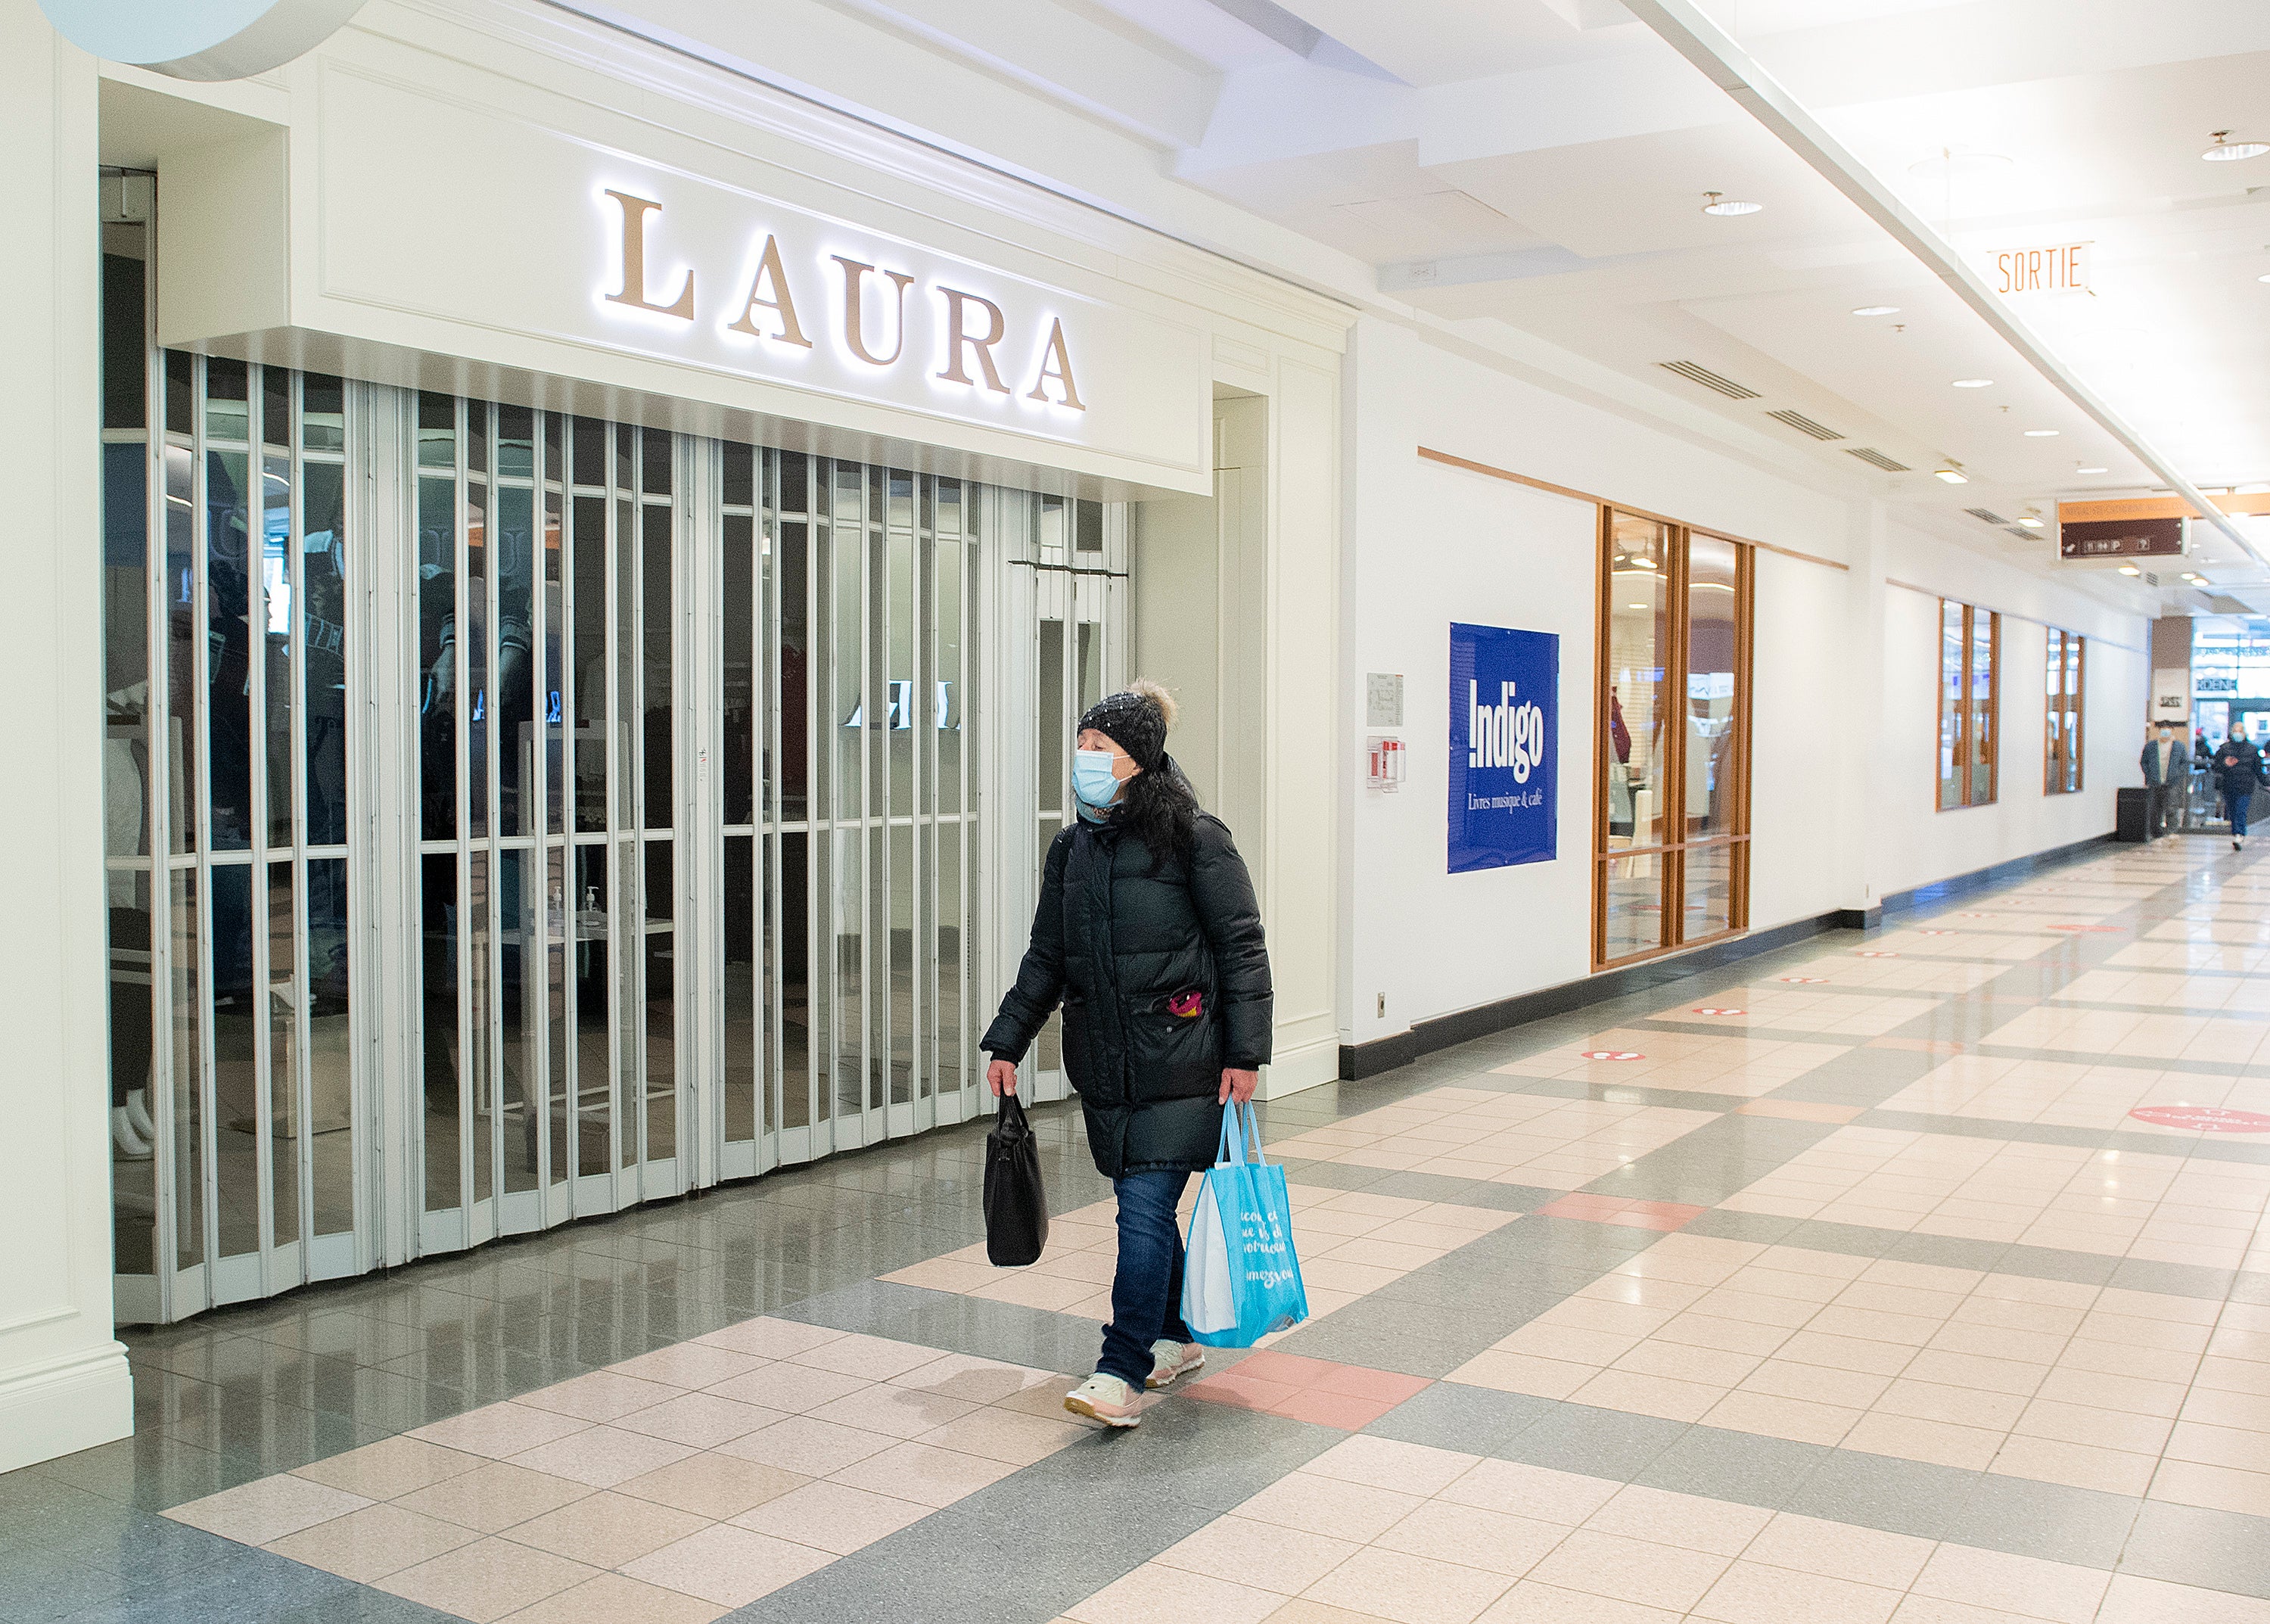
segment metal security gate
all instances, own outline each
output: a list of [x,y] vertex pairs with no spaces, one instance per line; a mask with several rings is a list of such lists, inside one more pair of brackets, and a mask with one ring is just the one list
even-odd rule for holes
[[[162,1321],[914,1133],[983,1109],[978,1035],[1024,942],[1045,842],[1069,813],[1070,722],[1124,673],[1124,515],[1114,507],[154,346],[147,177],[110,175],[104,189],[106,728],[117,1308],[122,1323]],[[1053,1032],[1035,1060],[1044,1096],[1062,1092]]]

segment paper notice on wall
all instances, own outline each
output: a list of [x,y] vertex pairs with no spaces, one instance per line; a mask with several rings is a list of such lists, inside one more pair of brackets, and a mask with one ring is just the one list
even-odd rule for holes
[[2187,667],[2154,671],[2150,714],[2154,720],[2184,720],[2189,714],[2191,696],[2191,673]]

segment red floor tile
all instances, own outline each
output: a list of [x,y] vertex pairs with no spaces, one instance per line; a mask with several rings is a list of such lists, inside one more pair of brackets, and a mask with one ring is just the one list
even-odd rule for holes
[[1250,1354],[1228,1369],[1176,1390],[1196,1398],[1352,1431],[1360,1429],[1432,1384],[1428,1380],[1399,1373],[1339,1364],[1265,1350]]

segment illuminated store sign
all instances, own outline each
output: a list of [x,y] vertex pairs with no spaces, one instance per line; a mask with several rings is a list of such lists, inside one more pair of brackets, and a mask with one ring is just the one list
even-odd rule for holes
[[2091,292],[2089,277],[2092,243],[2085,241],[2010,249],[1992,255],[1989,262],[1996,292],[2007,295]]
[[[603,293],[604,301],[694,324],[714,320],[720,340],[736,333],[792,350],[813,350],[803,313],[828,300],[829,331],[842,358],[877,369],[942,362],[930,375],[948,383],[1084,412],[1062,317],[1044,315],[1027,323],[1023,342],[1012,337],[1011,319],[1000,303],[966,288],[931,279],[911,312],[909,293],[919,279],[912,273],[836,252],[792,277],[776,232],[766,231],[738,295],[710,309],[696,295],[696,271],[687,267],[658,286],[650,285],[647,266],[650,227],[660,220],[660,202],[613,189],[602,189],[615,214],[618,236],[612,291]],[[1003,365],[1030,386],[1020,389],[1004,381]],[[920,323],[928,330],[910,349],[909,326]]]

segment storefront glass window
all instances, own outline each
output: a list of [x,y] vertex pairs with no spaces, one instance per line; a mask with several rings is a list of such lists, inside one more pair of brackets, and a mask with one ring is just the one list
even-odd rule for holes
[[2050,795],[2079,791],[2082,783],[2083,709],[2086,638],[2075,634],[2051,627],[2048,630],[2045,663],[2046,713],[2045,725],[2044,792]]
[[2000,616],[1997,612],[1943,598],[1940,604],[1940,722],[1936,804],[1940,810],[1990,804],[1996,799],[1999,742],[1999,656],[2000,643]]
[[1747,705],[1750,568],[1747,547],[1662,521],[1610,510],[1603,516],[1599,814],[1595,868],[1595,964],[1608,965],[1740,930],[1746,924]]

